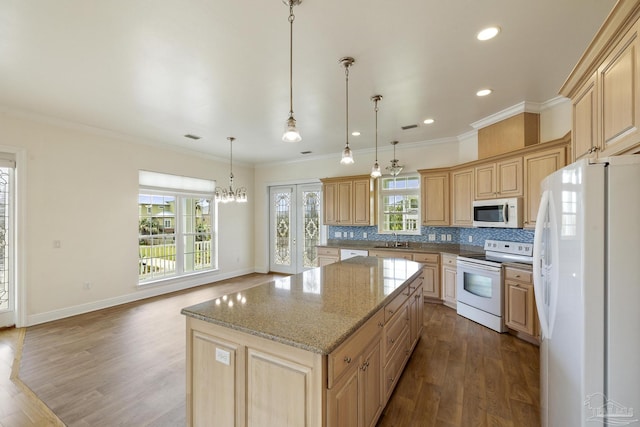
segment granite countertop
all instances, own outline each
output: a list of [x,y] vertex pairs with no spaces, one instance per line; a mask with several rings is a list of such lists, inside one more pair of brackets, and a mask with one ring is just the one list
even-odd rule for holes
[[329,354],[376,312],[401,292],[404,284],[418,276],[422,268],[422,264],[402,259],[388,259],[372,257],[357,257],[283,278],[237,293],[182,309],[184,315],[321,354]]
[[360,241],[338,240],[330,240],[325,244],[317,246],[321,247],[347,249],[378,250],[387,250],[403,252],[441,253],[447,253],[457,255],[476,254],[485,252],[483,246],[466,245],[443,243],[426,243],[410,242],[408,247],[379,247],[385,245],[386,241]]

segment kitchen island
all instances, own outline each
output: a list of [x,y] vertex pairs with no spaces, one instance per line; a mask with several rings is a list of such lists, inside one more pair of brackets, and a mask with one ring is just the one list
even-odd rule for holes
[[422,327],[422,265],[409,260],[358,257],[270,282],[251,289],[182,309],[187,319],[187,415],[189,426],[343,426],[375,425],[419,337]]

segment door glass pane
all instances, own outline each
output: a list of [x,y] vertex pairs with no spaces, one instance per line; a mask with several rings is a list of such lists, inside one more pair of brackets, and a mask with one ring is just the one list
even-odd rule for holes
[[0,169],[0,310],[7,310],[12,309],[10,302],[9,290],[9,253],[9,238],[10,211],[9,204],[10,200],[9,187],[10,169],[4,167]]
[[303,222],[304,226],[303,231],[303,267],[309,268],[318,266],[317,251],[317,246],[320,242],[320,191],[302,191],[303,209]]
[[492,278],[490,277],[479,274],[464,272],[463,281],[463,285],[465,290],[477,296],[487,298],[491,298],[492,294]]
[[275,232],[274,263],[281,265],[291,265],[291,238],[290,240],[291,231],[290,227],[291,221],[291,192],[276,192],[273,197],[274,209],[274,228]]

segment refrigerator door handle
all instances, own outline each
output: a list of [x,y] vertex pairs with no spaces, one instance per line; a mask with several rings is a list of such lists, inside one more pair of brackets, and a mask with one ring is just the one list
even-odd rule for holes
[[545,296],[548,292],[547,285],[542,275],[542,271],[544,259],[542,257],[544,227],[549,208],[549,191],[545,190],[542,195],[537,216],[534,235],[533,256],[533,264],[534,292],[540,325],[543,338],[549,337],[549,324],[547,316],[547,311],[545,305]]

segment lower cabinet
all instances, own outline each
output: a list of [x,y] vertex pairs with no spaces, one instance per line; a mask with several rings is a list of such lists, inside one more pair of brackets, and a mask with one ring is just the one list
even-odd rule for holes
[[440,254],[436,253],[413,253],[413,261],[424,263],[422,276],[423,280],[423,286],[424,296],[426,299],[441,300],[440,283],[440,276],[439,272],[440,268]]
[[457,256],[452,254],[443,254],[442,261],[442,287],[443,303],[448,306],[455,309],[457,305]]
[[535,344],[539,344],[539,330],[537,312],[531,271],[523,269],[519,269],[511,267],[505,267],[505,325],[519,337]]
[[320,267],[340,261],[340,248],[319,247],[317,248],[318,266]]

